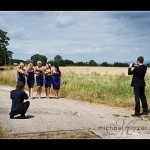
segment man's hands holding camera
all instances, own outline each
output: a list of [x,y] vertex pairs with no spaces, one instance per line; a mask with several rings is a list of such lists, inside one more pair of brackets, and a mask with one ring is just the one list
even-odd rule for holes
[[130,63],[129,68],[133,67],[137,67],[138,65],[138,63]]

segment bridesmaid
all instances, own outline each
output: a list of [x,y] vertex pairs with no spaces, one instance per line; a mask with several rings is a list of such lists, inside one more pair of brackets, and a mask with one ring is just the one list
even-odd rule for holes
[[28,64],[27,75],[27,82],[29,90],[29,96],[32,100],[33,98],[33,88],[35,80],[34,77],[34,71],[33,64],[31,63]]
[[24,63],[21,62],[19,65],[18,69],[17,70],[16,80],[17,84],[18,82],[23,84],[25,87],[25,76],[26,70],[24,68]]
[[59,66],[55,66],[53,74],[53,88],[56,92],[56,96],[55,94],[56,98],[58,98],[58,93],[60,88],[61,76],[61,71],[59,70]]
[[50,90],[52,82],[53,70],[51,69],[51,65],[49,64],[46,65],[45,74],[45,86],[46,98],[48,98],[49,100]]
[[35,67],[35,71],[34,71],[36,75],[36,80],[38,88],[37,89],[37,97],[40,98],[41,98],[41,95],[43,83],[43,78],[44,70],[42,66],[42,62],[41,61],[37,61],[37,67]]

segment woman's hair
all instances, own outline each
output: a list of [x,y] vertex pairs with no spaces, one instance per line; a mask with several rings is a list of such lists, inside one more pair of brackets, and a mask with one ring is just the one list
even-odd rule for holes
[[47,64],[45,65],[49,67],[50,70],[51,68],[51,64]]
[[24,68],[24,63],[22,62],[20,63],[18,68],[19,68],[20,70],[22,65]]
[[32,62],[31,64],[30,62],[28,65],[28,69],[30,66],[32,69],[33,65]]
[[37,64],[41,64],[42,66],[42,62],[41,61],[37,61]]
[[59,66],[54,66],[56,69],[57,67],[57,69],[61,76],[61,70],[60,72]]

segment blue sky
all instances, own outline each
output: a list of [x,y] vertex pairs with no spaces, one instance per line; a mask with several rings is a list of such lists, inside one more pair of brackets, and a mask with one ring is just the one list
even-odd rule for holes
[[137,57],[141,55],[145,57],[145,61],[150,61],[150,12],[148,11],[104,11],[38,11],[0,11],[0,29],[7,31],[10,38],[8,49],[14,53],[13,58],[26,60],[30,58],[33,54],[41,54],[47,56],[48,60],[53,60],[54,56],[61,55],[65,59],[70,59],[74,61],[88,61],[92,59],[99,63],[106,61],[110,63],[117,62],[126,62],[132,60],[136,60]]

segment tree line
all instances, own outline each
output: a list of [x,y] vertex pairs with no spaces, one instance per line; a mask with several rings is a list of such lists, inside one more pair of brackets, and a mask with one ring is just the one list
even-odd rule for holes
[[[42,61],[43,65],[46,65],[48,63],[52,65],[53,66],[57,65],[62,66],[95,66],[110,67],[127,67],[130,65],[127,63],[115,62],[112,64],[106,62],[102,62],[101,64],[96,63],[94,60],[90,60],[89,62],[85,62],[79,61],[81,62],[75,62],[71,60],[67,59],[64,60],[62,57],[63,56],[57,55],[55,56],[53,60],[51,60],[47,61],[48,58],[46,56],[38,54],[34,54],[36,55],[31,56],[31,59],[26,61],[20,60],[13,60],[13,62],[20,63],[20,62],[24,62],[25,64],[29,64],[27,63],[32,62],[35,67],[38,60],[39,62],[39,60]],[[149,64],[145,64],[149,67],[150,67],[150,62]]]
[[[87,62],[79,61],[80,62],[75,62],[71,60],[67,59],[63,59],[62,56],[58,55],[55,56],[53,60],[49,60],[48,62],[48,58],[46,56],[38,54],[33,55],[30,59],[26,61],[18,59],[12,59],[13,52],[7,49],[8,44],[9,46],[9,42],[10,38],[7,36],[7,32],[3,31],[0,28],[0,66],[7,65],[12,65],[16,64],[17,66],[20,62],[24,62],[25,64],[29,64],[27,63],[32,62],[35,67],[36,64],[38,60],[42,61],[43,65],[46,65],[46,63],[50,63],[53,66],[57,65],[62,66],[95,66],[112,67],[128,67],[129,65],[128,63],[114,62],[114,64],[111,64],[107,62],[103,62],[100,64],[97,63],[93,60],[91,60]],[[150,62],[149,64],[145,64],[149,67],[150,67]]]
[[[89,62],[85,62],[79,61],[81,62],[75,62],[71,60],[67,59],[64,60],[62,57],[63,56],[57,55],[53,58],[55,59],[53,60],[46,61],[49,59],[46,56],[38,54],[36,54],[30,57],[32,58],[26,61],[17,59],[12,59],[11,63],[12,62],[18,64],[21,62],[24,62],[25,64],[29,64],[31,61],[35,67],[38,60],[42,61],[43,65],[46,65],[48,63],[52,65],[53,66],[57,65],[62,66],[95,66],[110,67],[128,67],[129,65],[128,63],[114,62],[113,64],[107,63],[109,62],[105,62],[99,63],[99,64],[94,61],[95,60],[90,60]],[[150,63],[149,63],[147,64],[145,65],[149,67],[150,67]]]
[[7,65],[7,64],[11,64],[12,56],[13,52],[8,50],[7,47],[9,44],[9,42],[7,42],[11,39],[7,36],[7,32],[4,32],[4,31],[0,29],[0,66]]

